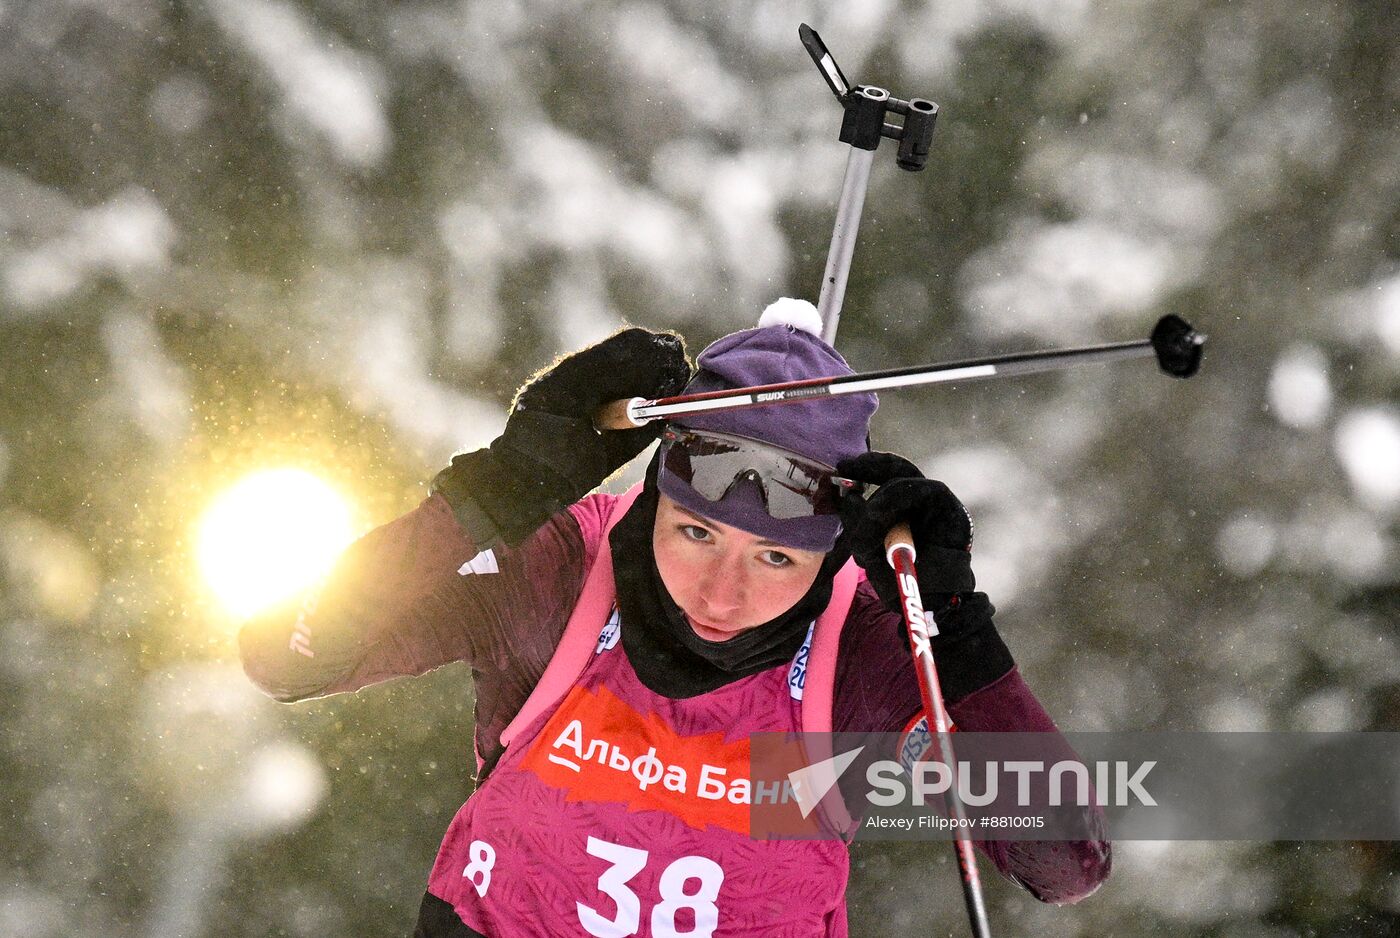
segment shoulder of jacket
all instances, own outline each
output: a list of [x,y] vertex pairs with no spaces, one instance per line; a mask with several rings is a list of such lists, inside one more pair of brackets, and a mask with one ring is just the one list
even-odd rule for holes
[[617,504],[621,497],[615,494],[599,492],[590,494],[569,507],[568,512],[575,520],[586,543],[593,544],[600,540],[604,532]]
[[898,618],[898,614],[888,609],[875,591],[873,587],[862,571],[857,586],[853,595],[847,619],[848,623],[857,620],[867,621],[887,616]]
[[886,607],[869,582],[863,576],[855,591],[843,626],[838,656],[842,665],[857,663],[861,666],[875,660],[882,660],[891,654],[898,660],[908,653],[907,638],[901,616]]

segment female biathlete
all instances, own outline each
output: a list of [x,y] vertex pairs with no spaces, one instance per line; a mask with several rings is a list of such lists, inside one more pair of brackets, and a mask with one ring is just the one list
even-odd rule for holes
[[[848,848],[842,839],[759,840],[749,837],[745,742],[751,733],[808,730],[908,733],[921,712],[920,694],[883,541],[897,520],[912,525],[922,594],[939,626],[932,648],[950,715],[961,731],[1058,732],[1014,665],[970,570],[971,521],[956,496],[904,459],[868,450],[868,424],[878,404],[873,394],[717,413],[633,430],[597,432],[591,416],[605,403],[852,373],[843,358],[817,336],[811,304],[780,300],[754,328],[721,338],[699,356],[694,377],[680,337],[632,328],[562,360],[527,383],[515,400],[504,432],[489,448],[453,458],[420,506],[353,543],[320,590],[297,610],[264,615],[239,633],[245,669],[277,701],[301,701],[466,660],[475,680],[477,786],[446,832],[420,911],[415,936],[845,936]],[[979,841],[999,871],[1045,902],[1070,903],[1091,894],[1110,873],[1110,851],[1098,809],[1089,808],[1080,841]],[[589,492],[660,436],[643,483],[622,496]],[[869,498],[843,493],[843,479],[880,487]]]

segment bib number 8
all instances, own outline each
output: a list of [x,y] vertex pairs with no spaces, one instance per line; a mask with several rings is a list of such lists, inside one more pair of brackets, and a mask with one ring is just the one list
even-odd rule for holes
[[[718,910],[716,902],[723,879],[723,871],[720,866],[708,858],[697,856],[682,856],[666,867],[661,876],[659,888],[663,901],[653,908],[651,920],[653,936],[674,936],[682,934],[694,936],[711,936],[718,926]],[[675,922],[676,912],[687,907],[694,911],[695,925],[693,930],[683,933],[677,932]],[[700,880],[699,888],[692,894],[687,894],[683,888],[691,878]]]
[[[683,856],[669,864],[662,873],[659,884],[662,901],[653,907],[650,921],[652,934],[657,938],[711,938],[718,924],[718,910],[716,902],[723,879],[723,869],[711,859],[698,856]],[[636,934],[640,928],[641,899],[625,884],[646,866],[648,851],[612,843],[589,836],[586,852],[613,864],[599,877],[598,888],[617,905],[617,915],[612,919],[605,918],[594,909],[580,902],[576,903],[580,922],[586,931],[597,938],[623,938]],[[677,911],[688,908],[694,911],[695,927],[685,932],[676,931]],[[686,893],[685,886],[692,878],[700,882],[695,892]]]
[[481,897],[485,896],[491,882],[491,876],[496,858],[495,849],[489,844],[480,840],[473,840],[469,846],[469,857],[471,861],[465,868],[462,875],[468,879]]

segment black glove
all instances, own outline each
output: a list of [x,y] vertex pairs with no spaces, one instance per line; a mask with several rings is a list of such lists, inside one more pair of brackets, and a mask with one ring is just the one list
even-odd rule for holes
[[944,483],[927,479],[913,462],[891,453],[870,452],[839,462],[836,470],[841,476],[880,488],[867,499],[855,494],[844,496],[841,505],[843,540],[886,607],[903,616],[895,575],[886,557],[885,537],[898,522],[909,523],[916,553],[915,567],[924,608],[932,612],[940,634],[929,639],[946,702],[954,702],[1002,677],[1015,663],[991,620],[995,610],[985,594],[970,592],[976,586],[971,566],[972,523],[966,508]]
[[892,609],[898,611],[901,606],[894,574],[885,556],[885,536],[899,522],[908,522],[913,536],[919,587],[926,606],[934,610],[952,594],[971,590],[976,586],[971,564],[972,522],[964,506],[942,482],[927,479],[913,462],[891,453],[870,452],[842,461],[837,467],[838,474],[855,481],[880,487],[865,501],[858,496],[846,496],[841,503],[841,515],[848,545],[879,596]]
[[656,420],[640,428],[614,431],[596,431],[591,418],[599,407],[614,400],[640,397],[652,399],[680,393],[692,375],[681,336],[631,327],[565,358],[535,376],[518,392],[503,434],[487,449],[459,455],[433,480],[432,489],[445,497],[478,547],[491,547],[498,539],[515,547],[555,513],[589,493],[659,436],[664,422]]

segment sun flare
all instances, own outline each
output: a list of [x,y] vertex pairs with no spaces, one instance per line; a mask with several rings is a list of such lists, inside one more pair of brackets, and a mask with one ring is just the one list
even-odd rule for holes
[[237,482],[212,503],[199,525],[197,561],[204,580],[221,604],[238,619],[247,617],[316,583],[329,569],[337,555],[353,538],[351,512],[345,500],[332,487],[311,473],[296,468],[260,471]]

